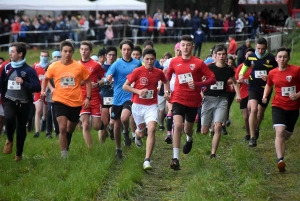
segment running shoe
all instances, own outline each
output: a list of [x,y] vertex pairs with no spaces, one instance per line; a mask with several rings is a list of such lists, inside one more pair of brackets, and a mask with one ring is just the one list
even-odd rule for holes
[[249,147],[256,147],[257,146],[257,142],[255,141],[257,141],[256,137],[252,137],[249,141]]
[[166,128],[162,125],[159,126],[159,131],[164,131],[165,129]]
[[51,133],[47,133],[46,136],[47,139],[52,139],[52,134]]
[[3,152],[6,154],[11,154],[12,152],[12,150],[13,142],[11,142],[8,140],[6,140],[6,141]]
[[226,122],[226,126],[229,127],[231,125],[231,121],[228,119]]
[[138,148],[142,148],[143,144],[142,138],[135,137],[135,143]]
[[150,161],[146,160],[147,161],[144,161],[143,165],[143,169],[146,170],[152,170],[152,165],[151,167]]
[[228,133],[225,126],[222,126],[221,129],[221,133],[224,135],[228,135]]
[[116,156],[118,159],[122,159],[123,157],[122,150],[117,149],[116,152]]
[[249,141],[251,136],[247,134],[246,136],[245,134],[244,140]]
[[124,140],[125,146],[130,146],[132,141],[131,140],[129,136],[129,132],[125,133],[123,133],[124,137]]
[[185,144],[183,147],[183,152],[184,154],[188,154],[191,150],[192,148],[193,140],[189,142],[187,140]]
[[36,138],[38,138],[40,134],[39,132],[36,132],[33,137]]
[[210,157],[210,159],[212,159],[216,158],[216,155],[215,154],[211,154]]
[[285,166],[286,166],[284,161],[282,160],[280,160],[277,165],[277,167],[280,173],[281,172],[285,172]]
[[41,127],[41,132],[44,132],[46,129],[46,120],[42,120]]
[[165,137],[165,142],[168,144],[172,144],[172,136],[171,135],[167,135],[166,139]]
[[177,158],[173,158],[170,165],[170,168],[174,170],[180,170],[180,166],[179,161]]

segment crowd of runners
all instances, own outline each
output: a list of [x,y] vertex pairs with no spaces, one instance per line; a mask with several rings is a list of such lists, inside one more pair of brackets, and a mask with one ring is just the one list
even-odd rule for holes
[[[229,115],[230,107],[235,97],[240,106],[244,120],[244,125],[246,134],[245,139],[249,141],[249,147],[256,147],[260,132],[260,125],[263,119],[265,110],[271,98],[272,90],[274,85],[274,97],[272,101],[272,113],[273,125],[276,133],[275,146],[278,161],[277,166],[280,172],[285,172],[284,154],[285,150],[285,142],[292,134],[299,115],[300,101],[300,68],[289,64],[290,50],[283,47],[278,49],[275,56],[269,52],[266,38],[257,38],[255,48],[249,48],[245,50],[245,61],[235,68],[232,56],[229,59],[226,44],[218,44],[213,47],[209,58],[202,60],[192,54],[194,48],[193,39],[190,35],[182,35],[179,42],[174,46],[174,58],[170,52],[166,52],[163,58],[158,60],[152,41],[145,41],[143,48],[136,46],[129,40],[122,40],[119,45],[121,54],[118,59],[118,49],[110,46],[100,50],[97,55],[92,56],[93,44],[89,41],[81,41],[80,48],[81,59],[77,61],[72,58],[76,47],[71,39],[60,42],[60,49],[52,52],[52,62],[48,51],[41,51],[40,60],[30,67],[26,62],[26,44],[19,42],[12,44],[9,50],[10,60],[1,63],[1,73],[0,82],[2,107],[0,115],[5,117],[5,127],[7,138],[4,148],[4,154],[12,154],[15,130],[16,132],[16,161],[22,160],[22,156],[31,104],[35,104],[35,132],[34,137],[40,137],[40,127],[46,127],[46,138],[52,138],[52,126],[59,139],[62,158],[67,157],[73,133],[77,125],[82,128],[83,137],[88,147],[92,147],[91,127],[97,131],[100,143],[104,143],[107,137],[116,142],[116,158],[123,159],[122,142],[122,132],[125,146],[131,146],[132,141],[140,149],[145,142],[146,150],[142,168],[146,170],[152,169],[151,158],[156,140],[155,136],[156,130],[166,131],[165,143],[173,145],[173,156],[171,160],[170,169],[180,170],[179,158],[181,135],[186,134],[186,141],[182,149],[183,153],[187,154],[191,151],[193,144],[193,134],[199,133],[212,135],[211,159],[215,158],[222,134],[227,135],[226,126],[230,124]],[[194,122],[197,122],[197,128],[194,132]],[[164,125],[166,120],[166,130]]]

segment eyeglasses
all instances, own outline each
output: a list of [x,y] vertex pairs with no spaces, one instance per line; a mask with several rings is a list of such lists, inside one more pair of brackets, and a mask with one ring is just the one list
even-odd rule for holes
[[116,54],[107,54],[107,56],[111,56],[112,57],[116,56]]

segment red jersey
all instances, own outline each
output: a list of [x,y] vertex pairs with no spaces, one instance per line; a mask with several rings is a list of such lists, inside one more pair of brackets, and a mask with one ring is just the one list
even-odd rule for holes
[[[235,93],[234,85],[232,84],[227,84],[226,89],[227,92],[234,92]],[[231,68],[234,70],[235,74],[237,69],[234,67]]]
[[45,70],[40,64],[41,63],[38,62],[34,63],[32,67],[34,68],[40,81],[40,83],[41,85],[44,78],[44,75],[46,71]]
[[[244,82],[242,83],[240,83],[240,93],[241,99],[248,97],[248,91],[249,77],[251,73],[252,69],[253,68],[249,67],[244,75]],[[236,71],[235,77],[238,81],[239,77],[239,74],[242,68],[243,64],[243,63],[239,65]]]
[[[78,62],[80,63],[86,67],[90,73],[89,77],[91,81],[92,82],[96,83],[100,79],[103,77],[104,77],[104,73],[105,73],[100,64],[92,59],[88,60],[90,61],[84,62],[81,60]],[[99,89],[97,86],[96,88],[92,88],[92,93],[99,93]],[[86,85],[84,85],[81,87],[84,92],[86,91]]]
[[[10,64],[10,60],[6,60],[8,61],[4,61],[0,66],[0,76],[1,76],[3,69],[9,62]],[[1,95],[0,93],[0,104],[2,104],[2,100]]]
[[278,67],[270,71],[268,76],[267,85],[271,87],[275,84],[275,95],[272,101],[272,106],[275,106],[281,108],[285,110],[298,110],[300,107],[300,100],[298,99],[293,101],[289,97],[290,94],[299,92],[300,88],[300,67],[289,65],[285,71],[280,71]]
[[148,89],[147,94],[145,97],[141,97],[137,94],[133,93],[132,98],[132,102],[134,103],[146,105],[151,105],[156,104],[158,103],[157,98],[157,87],[158,81],[166,82],[167,80],[162,70],[159,69],[154,67],[150,70],[145,67],[146,66],[142,66],[140,67],[135,69],[132,73],[127,76],[128,81],[131,83],[135,82],[134,88],[139,89]]
[[171,76],[175,72],[176,76],[174,91],[171,95],[170,103],[178,103],[190,107],[198,107],[202,104],[202,99],[200,94],[201,90],[201,87],[197,87],[193,90],[189,88],[187,82],[192,79],[195,82],[202,82],[202,78],[204,75],[207,79],[216,77],[214,74],[203,61],[193,56],[189,60],[185,60],[181,57],[173,58],[170,63],[167,74]]

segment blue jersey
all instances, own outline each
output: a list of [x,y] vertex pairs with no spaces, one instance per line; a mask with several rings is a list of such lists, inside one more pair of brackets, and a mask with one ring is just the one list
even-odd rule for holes
[[133,59],[132,60],[128,62],[126,61],[121,58],[110,66],[110,67],[106,73],[106,76],[111,75],[113,76],[114,82],[114,88],[113,86],[114,92],[113,105],[115,105],[119,106],[123,105],[126,101],[131,100],[132,94],[132,93],[126,91],[122,88],[127,78],[126,77],[136,68],[142,66],[141,62],[139,60]]
[[[109,83],[107,84],[106,84],[102,86],[101,86],[100,90],[100,94],[103,100],[104,97],[113,97],[113,83]],[[102,66],[103,69],[105,73],[107,72],[109,68],[112,64],[108,64],[105,62]]]

